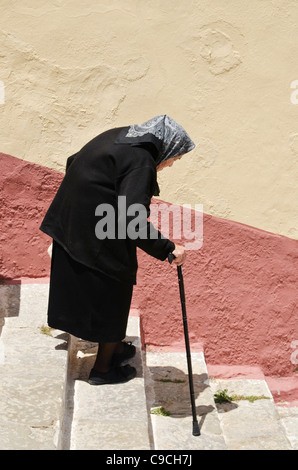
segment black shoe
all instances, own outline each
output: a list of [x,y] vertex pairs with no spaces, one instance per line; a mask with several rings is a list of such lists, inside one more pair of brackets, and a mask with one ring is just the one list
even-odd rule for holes
[[126,342],[122,342],[124,349],[122,353],[114,354],[112,359],[112,363],[115,367],[115,365],[119,365],[126,360],[128,360],[134,357],[136,353],[136,347],[130,342]]
[[105,373],[100,373],[92,369],[89,376],[88,383],[92,385],[113,384],[124,383],[136,377],[136,369],[128,365],[123,366],[113,367],[109,372]]

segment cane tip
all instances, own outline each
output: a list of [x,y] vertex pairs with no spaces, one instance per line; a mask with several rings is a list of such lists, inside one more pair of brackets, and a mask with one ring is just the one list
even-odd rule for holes
[[194,436],[200,436],[200,431],[199,427],[198,422],[193,422],[193,432],[192,432]]

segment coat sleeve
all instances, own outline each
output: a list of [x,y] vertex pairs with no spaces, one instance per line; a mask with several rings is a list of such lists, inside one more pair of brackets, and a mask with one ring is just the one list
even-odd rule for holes
[[[122,201],[122,210],[118,214],[118,222],[126,231],[127,237],[129,237],[135,245],[150,255],[162,261],[166,259],[169,253],[175,249],[175,244],[162,235],[160,231],[156,229],[148,219],[150,215],[150,204],[155,181],[155,174],[154,169],[150,166],[143,166],[132,170],[118,177],[116,187],[117,195],[126,197]],[[120,204],[118,199],[118,210]],[[123,211],[125,202],[125,211]]]

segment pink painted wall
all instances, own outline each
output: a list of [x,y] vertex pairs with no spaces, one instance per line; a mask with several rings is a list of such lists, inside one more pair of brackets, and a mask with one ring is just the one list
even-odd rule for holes
[[63,177],[61,173],[11,156],[0,153],[0,196],[1,200],[0,223],[0,279],[13,279],[24,277],[30,278],[48,276],[50,267],[50,260],[46,250],[52,241],[39,230],[40,223]]
[[[297,366],[291,362],[292,351],[291,342],[298,339],[298,324],[297,320],[298,302],[298,241],[263,231],[231,221],[204,215],[204,238],[203,247],[197,251],[190,251],[183,268],[189,331],[193,349],[203,344],[206,359],[209,364],[260,366],[265,374],[286,376],[292,374]],[[177,348],[184,346],[183,329],[176,267],[153,260],[144,253],[140,253],[138,286],[135,290],[133,302],[140,308],[144,337],[147,345],[173,345]]]
[[[204,215],[204,243],[200,250],[189,252],[187,262],[183,267],[190,337],[193,348],[203,345],[207,364],[260,366],[266,375],[288,376],[292,374],[296,366],[291,361],[292,350],[291,343],[298,340],[297,314],[298,270],[298,241],[263,231],[234,222]],[[39,225],[63,177],[62,173],[0,153],[1,228],[0,237],[0,280],[23,278],[42,278],[49,275],[50,265],[47,249],[51,240],[39,231]],[[148,346],[161,345],[179,349],[184,348],[184,342],[176,267],[156,260],[140,251],[138,283],[134,291],[133,306],[140,310],[144,341]]]

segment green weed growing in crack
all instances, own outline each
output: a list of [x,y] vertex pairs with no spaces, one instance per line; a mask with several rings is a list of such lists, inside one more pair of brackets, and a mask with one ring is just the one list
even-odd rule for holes
[[40,328],[41,333],[45,335],[52,336],[51,331],[52,333],[53,328],[52,328],[48,326],[42,325]]
[[157,381],[165,383],[185,383],[186,381],[187,380],[175,379],[160,379]]
[[160,406],[162,407],[159,407],[151,409],[150,413],[152,414],[164,416],[169,416],[170,414],[170,412],[166,411],[164,407]]
[[246,400],[252,403],[257,400],[264,399],[270,399],[270,397],[267,397],[263,395],[257,396],[253,395],[249,395],[249,396],[233,394],[234,395],[228,395],[228,391],[229,390],[225,389],[224,390],[220,390],[215,393],[214,396],[215,403],[221,404],[222,403],[229,403],[237,401]]

